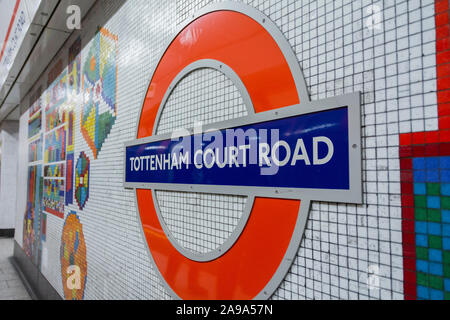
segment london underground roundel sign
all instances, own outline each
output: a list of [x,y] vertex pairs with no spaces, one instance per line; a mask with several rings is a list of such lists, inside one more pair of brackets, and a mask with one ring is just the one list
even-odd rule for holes
[[[303,76],[296,58],[286,39],[273,23],[260,12],[246,5],[234,3],[221,3],[206,7],[185,24],[168,44],[153,72],[138,121],[136,139],[125,144],[124,187],[134,188],[143,231],[150,255],[165,286],[174,297],[185,299],[265,299],[270,297],[286,275],[297,253],[306,223],[311,200],[354,203],[361,203],[360,94],[356,93],[317,101],[310,101]],[[231,236],[219,248],[205,254],[195,254],[183,248],[171,234],[159,210],[155,190],[164,190],[248,196],[247,207]],[[185,128],[169,134],[156,134],[161,113],[172,91],[180,81],[192,72],[202,68],[212,68],[225,74],[238,89],[247,109],[247,116],[211,124],[198,128]]]

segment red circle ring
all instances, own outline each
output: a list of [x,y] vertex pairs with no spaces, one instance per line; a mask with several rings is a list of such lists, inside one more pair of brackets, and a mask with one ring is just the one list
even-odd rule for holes
[[[304,78],[295,56],[289,44],[275,24],[259,11],[247,5],[235,3],[221,3],[205,7],[180,28],[163,53],[154,71],[145,96],[137,128],[137,139],[144,138],[154,134],[158,112],[163,98],[171,83],[178,73],[191,63],[203,59],[212,59],[220,61],[232,68],[242,81],[250,96],[255,112],[261,112],[309,101]],[[284,278],[296,255],[306,223],[310,201],[306,199],[292,200],[265,198],[255,198],[251,212],[244,229],[232,247],[224,254],[212,261],[202,262],[190,260],[176,250],[164,232],[157,214],[151,189],[136,189],[136,199],[143,231],[151,258],[168,291],[176,298],[189,299],[268,299]]]

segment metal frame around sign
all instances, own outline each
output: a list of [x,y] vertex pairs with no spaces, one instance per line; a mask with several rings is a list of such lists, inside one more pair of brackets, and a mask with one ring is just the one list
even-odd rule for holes
[[[294,116],[309,114],[341,107],[348,107],[349,162],[350,186],[349,190],[298,188],[276,188],[272,187],[207,185],[193,184],[140,183],[126,182],[125,160],[124,165],[123,185],[127,188],[155,189],[175,191],[196,192],[235,195],[242,195],[289,199],[302,199],[307,198],[311,200],[353,203],[361,203],[362,199],[361,170],[361,148],[360,143],[361,139],[360,124],[360,93],[354,93],[341,96],[301,104],[264,112],[251,114],[247,116],[210,124],[204,126],[202,132],[214,131],[281,119]],[[171,139],[172,134],[169,133],[138,139],[125,143],[125,148],[137,145]],[[185,130],[194,134],[194,127]],[[176,137],[189,136],[185,134]],[[126,161],[126,152],[124,156]]]

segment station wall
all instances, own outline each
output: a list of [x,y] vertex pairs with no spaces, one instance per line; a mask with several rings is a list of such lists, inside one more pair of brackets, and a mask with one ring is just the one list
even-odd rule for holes
[[[263,1],[244,1],[268,16],[283,33],[297,56],[312,100],[362,91],[361,115],[363,144],[363,205],[313,202],[299,251],[286,277],[273,295],[272,299],[450,299],[450,191],[449,164],[450,91],[449,70],[450,41],[448,0],[410,0],[388,1],[357,0]],[[180,24],[211,1],[101,1],[97,2],[82,24],[82,29],[75,31],[21,104],[16,241],[59,294],[67,299],[170,299],[169,294],[159,278],[149,257],[136,208],[134,192],[123,188],[123,143],[136,138],[136,124],[151,74],[163,49]],[[158,200],[177,240],[191,250],[208,251],[223,242],[242,214],[246,197],[158,191]],[[207,124],[246,115],[239,94],[221,73],[202,71],[193,73],[183,80],[166,105],[158,131],[165,132],[200,120]],[[67,266],[74,264],[81,266],[82,290],[67,290]],[[224,214],[206,218],[222,232],[216,234],[198,217],[208,213],[208,207]],[[211,106],[207,113],[202,111],[203,106]]]
[[18,125],[18,121],[5,121],[0,127],[0,190],[2,190],[0,194],[0,202],[2,205],[0,208],[0,230],[14,229],[16,206],[16,185],[17,161]]

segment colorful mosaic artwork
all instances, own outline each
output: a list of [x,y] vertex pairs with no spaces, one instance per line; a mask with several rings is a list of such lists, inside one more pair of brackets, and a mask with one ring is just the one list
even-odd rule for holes
[[73,203],[73,189],[74,161],[74,153],[70,151],[67,155],[66,162],[66,193],[65,204],[68,205]]
[[65,160],[66,154],[66,131],[64,127],[54,130],[46,135],[45,142],[44,161],[47,163],[52,162],[61,161]]
[[66,177],[65,200],[65,204],[68,205],[73,203],[73,186],[74,164],[74,111],[73,107],[68,114],[68,121],[66,125],[67,139],[66,169],[65,176]]
[[47,235],[47,214],[42,210],[41,209],[40,228],[40,232],[41,244],[46,241]]
[[37,263],[39,259],[38,255],[40,240],[40,220],[42,213],[41,207],[42,191],[42,173],[41,164],[36,166],[30,166],[28,169],[28,180],[27,203],[23,226],[23,246],[25,253]]
[[68,205],[73,203],[73,186],[74,164],[74,119],[75,121],[74,107],[72,107],[68,114],[68,121],[66,124],[67,141],[66,164],[66,170],[65,174],[66,180],[66,187],[65,191],[66,193],[65,204]]
[[39,138],[31,142],[28,146],[28,157],[29,157],[28,161],[30,162],[41,161],[42,159],[42,134]]
[[450,33],[441,31],[448,30],[450,21],[448,13],[449,7],[449,1],[435,1],[436,48],[437,90],[436,94],[438,107],[438,130],[422,132],[404,133],[400,135],[400,146],[399,150],[401,174],[403,255],[404,283],[404,297],[409,300],[416,299],[428,299],[437,300],[450,299],[450,146],[450,117],[449,108],[450,97],[449,93],[450,83],[447,76],[448,62],[447,54],[450,47]]
[[75,173],[75,196],[77,203],[81,211],[83,209],[89,197],[89,181],[90,161],[84,152],[81,152],[76,164]]
[[45,110],[46,127],[46,131],[49,131],[55,128],[60,126],[67,121],[68,113],[67,108],[61,108],[60,106],[66,101],[67,91],[67,75],[66,71],[59,76],[47,90],[47,104]]
[[73,186],[74,164],[74,135],[75,115],[74,111],[76,106],[76,102],[77,98],[80,93],[80,79],[81,57],[81,38],[77,38],[69,49],[68,82],[68,104],[69,108],[67,128],[67,145],[66,168],[66,191],[65,204],[68,205],[73,203]]
[[[71,211],[66,218],[63,229],[62,235],[60,255],[62,279],[62,283],[64,290],[64,295],[66,300],[82,300],[84,297],[84,293],[86,284],[87,276],[86,246],[81,222],[76,212]],[[76,283],[78,277],[71,277],[72,274],[79,272],[80,277],[79,278],[80,283]],[[74,270],[74,266],[79,270]]]
[[65,191],[64,184],[64,180],[56,179],[44,179],[44,183],[43,204],[45,211],[54,215],[63,219],[64,215],[64,195]]
[[62,164],[49,165],[45,166],[44,169],[44,177],[47,178],[64,178],[64,164],[60,163]]
[[445,299],[450,300],[450,157],[428,157],[426,158],[413,158],[415,222],[416,264],[417,290],[418,299]]
[[68,138],[67,136],[67,151],[73,153],[74,149],[74,124],[75,117],[73,109],[72,108],[68,114],[67,131]]
[[42,119],[42,99],[41,97],[42,87],[38,87],[30,96],[30,103],[28,127],[28,138],[33,138],[29,140],[28,149],[28,162],[33,165],[28,167],[28,178],[27,201],[23,225],[23,246],[26,253],[39,268],[41,260],[42,241],[45,241],[46,235],[46,215],[42,209],[43,188],[42,165],[35,162],[42,162],[43,156],[43,135],[37,136],[41,131]]
[[36,113],[31,117],[30,118],[28,124],[28,138],[30,138],[38,134],[41,130],[41,111],[39,111]]
[[404,223],[403,222],[404,238],[405,272],[406,293],[419,299],[450,300],[450,148],[449,144],[438,144],[428,150],[419,147],[413,148],[411,154],[401,160],[402,176],[403,207]]
[[27,203],[27,208],[25,212],[23,223],[23,244],[22,242],[23,249],[27,256],[32,257],[33,255],[35,245],[34,242],[35,237],[34,230],[34,212],[33,214],[30,208],[30,203]]
[[29,117],[32,118],[37,112],[41,110],[41,102],[42,104],[41,96],[42,88],[40,85],[36,90],[35,92],[30,95],[30,103],[31,107],[29,109]]
[[41,94],[42,88],[38,86],[38,89],[30,95],[30,104],[31,106],[29,110],[29,117],[28,134],[28,138],[30,138],[34,136],[40,132],[41,128],[41,105],[42,101],[41,98]]
[[112,34],[106,29],[100,28],[92,42],[83,69],[83,104],[81,120],[81,131],[85,139],[92,151],[95,159],[97,158],[100,151],[115,122],[117,111],[116,99],[117,71],[116,66],[118,37]]

